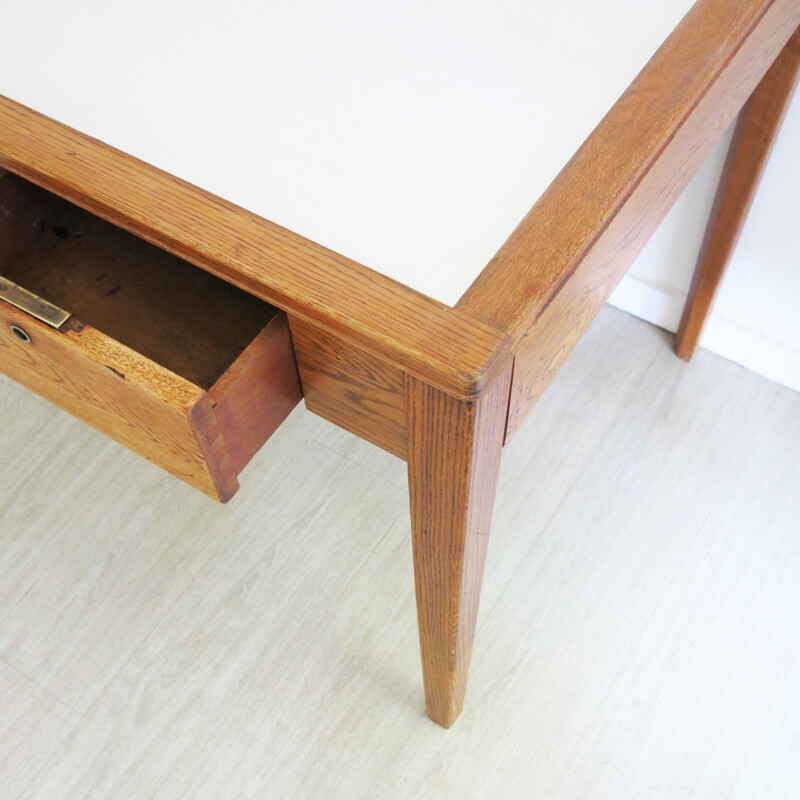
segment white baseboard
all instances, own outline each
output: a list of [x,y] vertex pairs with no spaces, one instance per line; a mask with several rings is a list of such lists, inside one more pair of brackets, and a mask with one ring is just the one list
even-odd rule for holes
[[[766,337],[756,331],[712,313],[705,327],[700,345],[704,348],[796,391],[800,391],[800,353],[794,348]],[[637,276],[628,274],[621,282],[609,300],[610,304],[657,326],[673,332],[677,330],[685,299],[683,295],[670,287],[653,284]]]

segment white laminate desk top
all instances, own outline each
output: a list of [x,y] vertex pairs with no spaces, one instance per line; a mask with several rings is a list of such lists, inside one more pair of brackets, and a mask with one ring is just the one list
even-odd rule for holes
[[0,93],[18,101],[278,223],[446,303],[452,305],[690,7],[693,0],[562,0],[555,2],[516,0],[387,3],[379,0],[270,2],[251,0],[110,2],[106,0],[7,3],[3,10],[4,43],[0,51]]

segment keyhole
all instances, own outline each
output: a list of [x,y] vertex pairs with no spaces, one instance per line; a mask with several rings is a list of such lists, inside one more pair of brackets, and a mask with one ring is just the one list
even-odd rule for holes
[[11,325],[11,330],[17,338],[26,343],[31,342],[31,338],[27,332],[21,328],[15,325]]

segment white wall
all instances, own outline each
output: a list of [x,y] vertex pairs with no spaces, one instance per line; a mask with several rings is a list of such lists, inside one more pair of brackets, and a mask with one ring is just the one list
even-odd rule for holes
[[[700,342],[702,346],[800,392],[800,91],[788,113],[738,245]],[[610,299],[612,304],[668,330],[676,331],[729,141],[730,131],[707,161]]]

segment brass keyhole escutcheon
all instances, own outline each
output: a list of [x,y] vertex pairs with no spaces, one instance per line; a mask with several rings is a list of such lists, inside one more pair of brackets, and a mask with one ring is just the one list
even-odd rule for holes
[[30,343],[31,339],[30,335],[24,330],[16,325],[11,324],[10,328],[11,330],[17,338],[26,343]]

